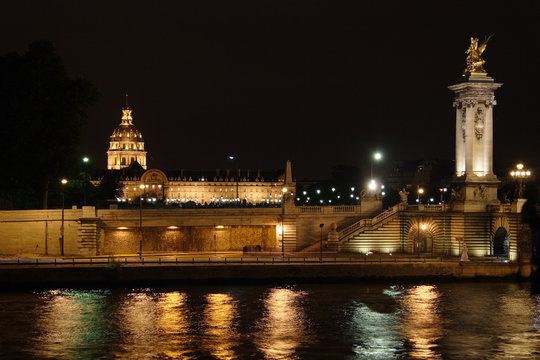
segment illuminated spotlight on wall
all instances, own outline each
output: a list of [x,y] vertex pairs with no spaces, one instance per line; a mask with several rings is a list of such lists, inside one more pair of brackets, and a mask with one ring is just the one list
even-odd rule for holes
[[167,229],[172,229],[170,230],[177,229],[178,229],[178,226],[168,226]]
[[128,228],[129,227],[121,226],[116,228],[119,230],[127,230]]
[[222,225],[217,225],[216,228],[218,229],[222,229],[225,227]]

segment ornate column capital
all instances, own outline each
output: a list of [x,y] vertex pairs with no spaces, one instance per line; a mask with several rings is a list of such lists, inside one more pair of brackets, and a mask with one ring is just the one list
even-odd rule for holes
[[485,106],[488,107],[492,107],[496,105],[497,104],[496,100],[492,99],[490,100],[486,100],[485,102]]
[[473,107],[477,105],[478,103],[478,101],[474,99],[465,99],[467,100],[463,100],[463,105],[465,105],[467,107]]

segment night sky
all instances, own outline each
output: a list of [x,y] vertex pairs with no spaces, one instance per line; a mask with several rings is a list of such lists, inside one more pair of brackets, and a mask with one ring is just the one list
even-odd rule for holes
[[[250,1],[102,2],[46,1],[3,4],[0,14],[0,53],[24,52],[31,41],[41,39],[52,40],[71,75],[85,77],[99,89],[102,98],[90,111],[79,153],[91,156],[97,168],[105,168],[109,137],[120,121],[124,95],[128,91],[135,123],[144,136],[150,167],[165,169],[210,169],[230,167],[271,169],[282,168],[287,158],[293,162],[293,170],[298,180],[327,178],[333,165],[344,164],[369,169],[369,154],[376,149],[384,153],[386,166],[399,159],[453,159],[455,119],[451,93],[446,87],[459,81],[465,65],[465,52],[473,35],[480,38],[495,33],[484,54],[488,74],[505,85],[495,93],[498,104],[494,112],[495,170],[506,172],[519,160],[531,167],[540,167],[538,139],[540,112],[539,102],[540,18],[538,9],[514,1],[512,7],[471,10],[465,1],[432,7],[397,7],[393,4],[365,6],[362,2],[314,1]],[[227,163],[228,154],[236,155],[237,164]]]

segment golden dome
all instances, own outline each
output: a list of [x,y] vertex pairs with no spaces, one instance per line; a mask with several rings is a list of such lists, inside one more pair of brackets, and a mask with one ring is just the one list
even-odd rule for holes
[[129,107],[125,107],[127,108],[122,109],[123,114],[121,123],[113,132],[111,137],[111,141],[127,141],[142,142],[144,141],[141,132],[133,125],[133,121],[131,113],[132,111]]

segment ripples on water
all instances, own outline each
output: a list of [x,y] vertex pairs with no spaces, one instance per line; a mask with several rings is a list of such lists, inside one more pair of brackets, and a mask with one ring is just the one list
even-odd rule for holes
[[199,286],[168,288],[95,290],[59,290],[28,292],[5,292],[0,295],[0,358],[94,359],[99,358],[232,359],[446,359],[527,359],[540,358],[540,297],[529,293],[528,286],[512,283],[455,283],[400,285],[351,283],[347,284],[318,284],[283,287],[277,286]]

